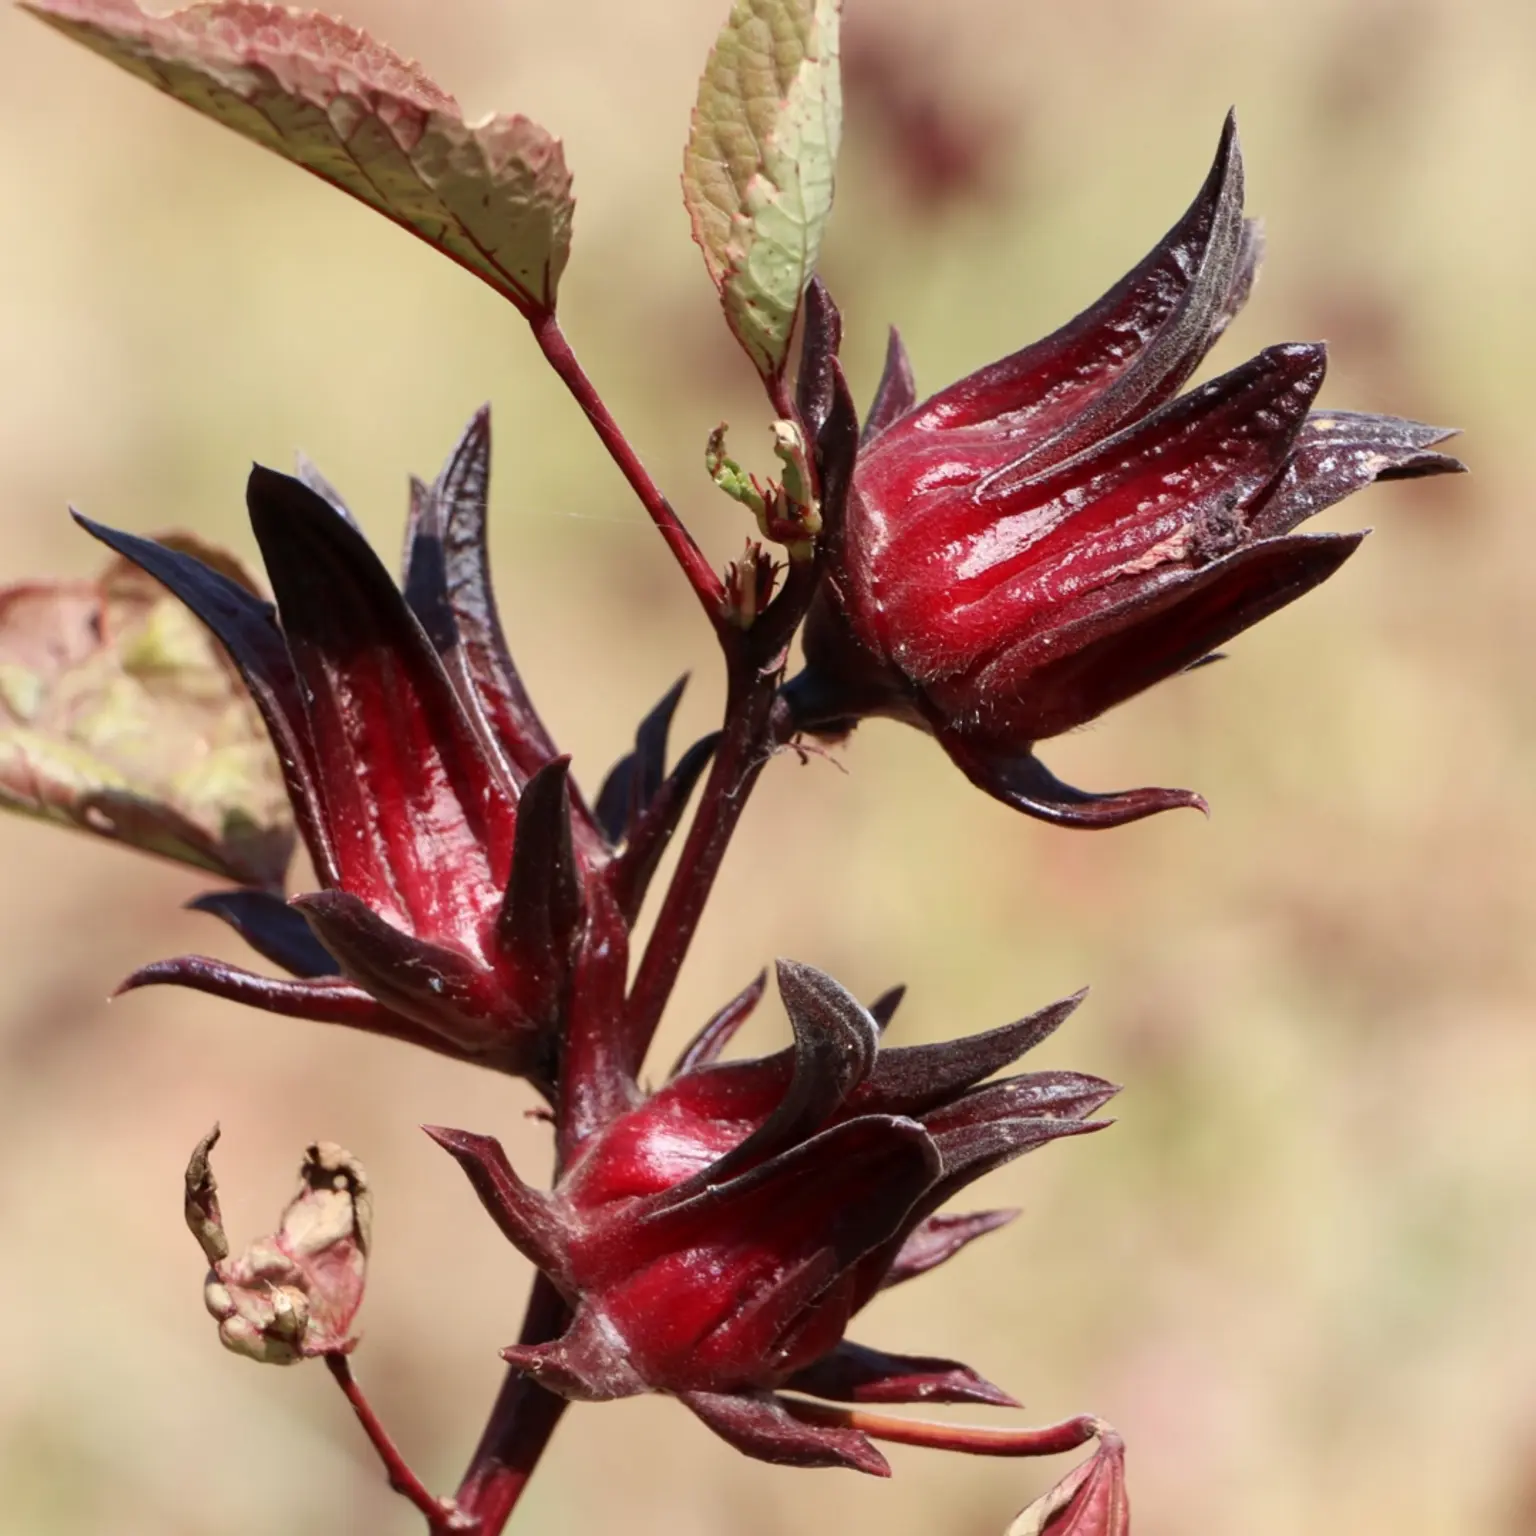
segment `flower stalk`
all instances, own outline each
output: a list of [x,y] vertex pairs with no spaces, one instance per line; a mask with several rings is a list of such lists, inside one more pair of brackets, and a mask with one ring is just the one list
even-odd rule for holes
[[332,1352],[324,1357],[327,1368],[348,1402],[383,1466],[390,1487],[414,1506],[424,1517],[433,1536],[443,1536],[475,1530],[475,1522],[454,1507],[453,1502],[436,1499],[411,1469],[379,1418],[352,1372],[349,1356]]

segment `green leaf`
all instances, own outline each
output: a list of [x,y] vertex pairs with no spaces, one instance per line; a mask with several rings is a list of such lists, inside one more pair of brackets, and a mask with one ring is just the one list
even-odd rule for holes
[[[295,839],[279,765],[253,703],[221,648],[191,614],[152,578],[118,559],[97,582],[32,582],[0,590],[0,806],[82,829],[255,886],[281,888]],[[173,535],[168,541],[243,581],[235,561],[188,538]]]
[[738,0],[704,70],[685,155],[683,181],[685,202],[711,277],[720,292],[728,323],[765,380],[781,377],[802,298],[814,270],[831,204],[841,123],[838,35],[841,0]]
[[250,2],[201,4],[157,18],[144,12],[134,0],[22,0],[25,9],[168,94],[312,172],[401,224],[491,285],[533,319],[554,310],[557,285],[569,253],[573,200],[560,142],[522,116],[494,115],[467,125],[455,100],[419,68],[357,29],[315,13]]

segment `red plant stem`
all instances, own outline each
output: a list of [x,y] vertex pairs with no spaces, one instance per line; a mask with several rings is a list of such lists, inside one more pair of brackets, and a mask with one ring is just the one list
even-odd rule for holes
[[[452,1504],[460,1517],[466,1517],[475,1536],[499,1536],[527,1485],[567,1405],[566,1400],[544,1390],[520,1371],[508,1370],[478,1446]],[[541,1273],[534,1281],[518,1342],[533,1345],[558,1337],[569,1321],[568,1309],[549,1281]]]
[[877,1440],[971,1454],[1004,1457],[1030,1457],[1058,1455],[1077,1449],[1098,1435],[1114,1434],[1104,1422],[1086,1414],[1049,1426],[1016,1430],[911,1420],[789,1398],[780,1398],[789,1412],[806,1423],[853,1429]]
[[617,1055],[624,1070],[637,1075],[680,971],[751,790],[771,754],[770,717],[776,690],[776,676],[740,678],[734,667],[729,685],[724,733],[629,995]]
[[809,604],[820,574],[810,562],[790,564],[780,593],[748,631],[721,630],[728,671],[727,701],[720,743],[653,930],[632,985],[616,1049],[619,1064],[633,1076],[638,1073],[672,991],[750,793],[768,760],[794,730],[786,709],[774,707],[790,640]]
[[583,410],[618,468],[624,475],[667,544],[716,629],[721,625],[725,595],[723,583],[650,475],[617,424],[573,352],[553,311],[530,318],[531,328],[544,357]]
[[390,1487],[410,1501],[425,1517],[432,1533],[466,1529],[458,1520],[454,1506],[433,1496],[409,1466],[375,1412],[352,1373],[348,1355],[329,1353],[324,1356],[326,1365],[353,1409],[358,1420],[384,1466]]

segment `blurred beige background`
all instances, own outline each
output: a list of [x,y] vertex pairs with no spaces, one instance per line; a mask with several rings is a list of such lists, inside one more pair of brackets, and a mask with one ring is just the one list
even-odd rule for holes
[[[1335,582],[1232,646],[1228,663],[1167,686],[1045,753],[1075,783],[1194,785],[1215,807],[1097,836],[1040,827],[974,794],[914,732],[868,726],[840,758],[775,764],[752,809],[667,1024],[662,1053],[775,952],[821,964],[866,996],[898,978],[912,986],[895,1035],[905,1041],[991,1026],[1090,981],[1092,1000],[1041,1056],[1127,1083],[1110,1133],[1046,1150],[991,1178],[978,1203],[1024,1205],[1017,1225],[873,1307],[856,1331],[873,1344],[961,1356],[1024,1398],[1035,1420],[1091,1408],[1128,1435],[1138,1536],[1272,1536],[1317,1527],[1369,1536],[1536,1532],[1536,950],[1536,740],[1532,384],[1536,11],[1524,0],[1094,0],[1077,5],[849,0],[850,129],[824,271],[846,310],[855,390],[867,400],[888,320],[900,322],[927,390],[1040,334],[1098,295],[1172,223],[1204,176],[1225,107],[1236,101],[1270,261],[1251,307],[1218,352],[1222,367],[1272,341],[1326,336],[1335,346],[1326,403],[1459,423],[1474,477],[1374,490],[1329,518],[1378,532]],[[214,922],[178,910],[203,881],[79,837],[7,820],[0,891],[0,1531],[56,1536],[414,1530],[321,1370],[261,1371],[217,1348],[178,1203],[184,1157],[215,1116],[231,1232],[268,1231],[308,1138],[337,1138],[364,1159],[377,1189],[377,1248],[358,1371],[428,1482],[451,1487],[479,1430],[527,1278],[420,1121],[498,1131],[530,1172],[543,1160],[521,1087],[382,1044],[165,991],[103,1001],[132,966],[189,948],[239,955]],[[314,455],[386,547],[397,542],[408,472],[432,473],[470,411],[491,398],[497,430],[495,534],[504,615],[539,704],[594,786],[641,713],[684,668],[697,673],[684,724],[704,730],[719,702],[708,638],[650,529],[508,310],[479,285],[372,215],[8,10],[0,13],[0,160],[9,225],[0,249],[0,579],[92,571],[100,553],[67,525],[65,502],[134,530],[183,525],[252,553],[239,502],[247,462]],[[562,305],[569,334],[664,485],[722,560],[745,530],[699,467],[705,433],[723,415],[756,460],[767,417],[719,320],[679,203],[676,173],[696,76],[725,2],[351,0],[347,14],[423,60],[472,110],[522,109],[564,135],[581,205]],[[991,1535],[1065,1464],[1006,1464],[894,1449],[892,1483],[749,1464],[661,1400],[574,1410],[518,1516],[524,1533]],[[783,1017],[767,1007],[745,1044],[777,1043]]]

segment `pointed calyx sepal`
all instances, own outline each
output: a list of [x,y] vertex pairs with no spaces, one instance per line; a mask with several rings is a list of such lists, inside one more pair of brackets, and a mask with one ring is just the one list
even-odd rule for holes
[[[144,967],[124,987],[177,983],[283,1014],[360,1028],[527,1077],[548,1096],[554,1092],[563,1015],[588,923],[590,883],[608,880],[630,921],[714,743],[709,737],[665,773],[666,716],[643,723],[619,854],[588,809],[528,698],[508,651],[490,584],[486,532],[490,429],[484,409],[474,417],[434,482],[414,484],[403,584],[397,587],[335,489],[307,464],[296,478],[257,466],[247,482],[247,505],[277,601],[269,603],[222,557],[84,524],[121,556],[121,569],[141,585],[163,584],[212,632],[243,709],[254,704],[276,749],[272,778],[284,787],[322,889],[283,901],[275,888],[209,893],[192,904],[234,927],[292,979],[268,978],[196,955]],[[261,884],[280,886],[282,865]]]
[[605,780],[597,798],[594,815],[597,827],[614,853],[605,878],[621,913],[631,924],[638,915],[653,874],[681,820],[693,790],[718,745],[719,732],[712,732],[694,743],[667,772],[667,757],[671,724],[688,680],[685,674],[642,720],[636,731],[633,750],[617,762]]
[[187,1222],[211,1266],[205,1289],[205,1304],[219,1325],[220,1341],[232,1351],[262,1363],[289,1364],[315,1356],[349,1352],[356,1345],[351,1326],[363,1298],[371,1225],[371,1198],[362,1166],[335,1143],[321,1142],[309,1147],[301,1167],[299,1190],[285,1210],[278,1229],[233,1258],[223,1226],[209,1155],[220,1136],[217,1125],[196,1147],[186,1171],[185,1210]]

